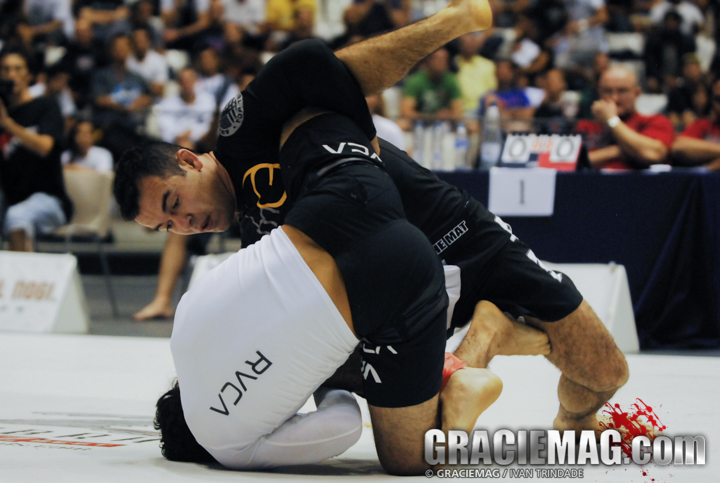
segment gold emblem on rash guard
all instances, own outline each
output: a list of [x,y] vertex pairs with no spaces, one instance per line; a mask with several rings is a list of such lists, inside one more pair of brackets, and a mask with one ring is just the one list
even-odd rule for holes
[[286,192],[284,192],[280,200],[275,202],[261,204],[262,197],[256,186],[255,177],[256,173],[261,169],[269,169],[269,185],[272,187],[275,169],[281,169],[279,164],[262,163],[254,166],[246,172],[243,178],[243,185],[249,174],[254,193],[255,193],[258,198],[257,206],[262,209],[267,208],[276,208],[282,206],[287,198]]

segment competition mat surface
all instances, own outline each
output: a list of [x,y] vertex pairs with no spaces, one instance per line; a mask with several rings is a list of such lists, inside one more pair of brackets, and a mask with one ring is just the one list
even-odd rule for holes
[[[222,467],[168,462],[160,455],[157,433],[152,427],[155,400],[169,387],[174,375],[168,339],[89,336],[0,334],[0,482],[107,482],[262,481],[320,481],[399,480],[384,473],[377,460],[367,408],[362,399],[365,427],[360,442],[340,457],[316,465],[289,467],[266,473],[226,471]],[[627,412],[640,400],[651,408],[667,429],[663,432],[669,436],[703,435],[706,439],[706,466],[675,466],[637,465],[564,467],[583,469],[583,478],[572,481],[601,482],[718,482],[720,471],[720,422],[716,410],[720,387],[720,358],[638,355],[628,356],[631,379],[611,401]],[[557,410],[556,386],[559,372],[542,357],[497,357],[490,368],[504,380],[504,391],[496,403],[480,417],[477,427],[489,430],[490,434],[501,429],[550,429]],[[481,478],[494,481],[571,481],[534,475],[530,477]],[[532,469],[557,467],[508,465],[490,468]],[[302,410],[315,409],[309,402]]]

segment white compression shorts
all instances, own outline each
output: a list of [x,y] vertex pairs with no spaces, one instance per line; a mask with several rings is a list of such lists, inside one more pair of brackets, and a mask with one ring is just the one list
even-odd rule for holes
[[[171,349],[176,368],[185,418],[195,438],[219,463],[232,468],[243,469],[315,462],[342,453],[358,440],[361,430],[360,414],[352,395],[325,398],[328,406],[331,401],[340,402],[336,409],[324,407],[313,416],[332,420],[317,424],[293,417],[308,398],[351,354],[358,342],[326,292],[282,229],[277,229],[253,245],[238,252],[203,277],[182,299],[177,309],[171,342]],[[288,451],[289,446],[297,446],[298,451]]]
[[[296,464],[310,464],[341,454],[356,442],[363,430],[360,411],[354,396],[344,391],[315,391],[345,361],[358,342],[323,288],[281,228],[277,229],[253,245],[236,253],[203,277],[184,295],[177,309],[171,342],[171,349],[177,372],[185,418],[196,440],[220,463],[233,469],[254,469]],[[449,320],[460,289],[459,269],[454,266],[445,266],[446,286],[450,297]],[[314,391],[319,411],[304,415],[295,414]]]

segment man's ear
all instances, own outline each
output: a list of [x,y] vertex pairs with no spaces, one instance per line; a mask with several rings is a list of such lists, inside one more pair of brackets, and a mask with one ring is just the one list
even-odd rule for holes
[[191,151],[187,149],[179,149],[177,152],[177,160],[180,167],[187,167],[188,169],[200,171],[203,167],[203,163],[199,156]]

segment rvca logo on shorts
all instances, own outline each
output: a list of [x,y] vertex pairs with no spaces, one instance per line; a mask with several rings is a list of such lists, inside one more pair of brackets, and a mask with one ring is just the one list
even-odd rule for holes
[[224,108],[221,115],[219,127],[220,127],[220,135],[224,137],[230,136],[237,132],[242,124],[244,117],[244,110],[242,93],[238,93],[234,98],[230,100]]

